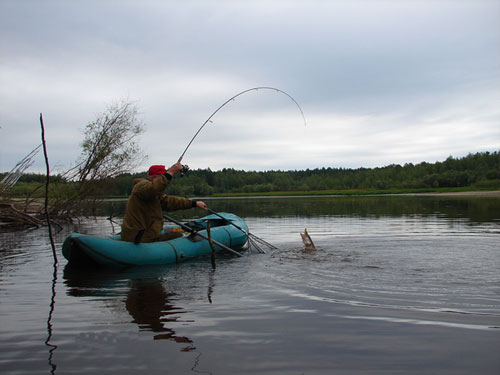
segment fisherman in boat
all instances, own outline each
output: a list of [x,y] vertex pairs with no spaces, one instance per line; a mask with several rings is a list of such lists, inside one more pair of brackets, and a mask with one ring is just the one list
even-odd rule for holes
[[164,165],[154,165],[149,168],[147,178],[134,178],[132,192],[127,202],[126,209],[121,228],[121,239],[125,241],[138,243],[143,242],[150,242],[163,241],[175,238],[183,234],[177,233],[172,233],[160,234],[163,227],[163,218],[162,209],[168,211],[172,211],[196,207],[207,210],[207,206],[203,201],[185,198],[174,197],[164,194],[164,191],[174,175],[182,169],[180,161],[166,170]]

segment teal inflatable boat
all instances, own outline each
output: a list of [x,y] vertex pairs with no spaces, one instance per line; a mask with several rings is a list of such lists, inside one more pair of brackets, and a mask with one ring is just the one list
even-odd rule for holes
[[[212,248],[208,240],[207,226],[210,222],[210,237],[213,241],[213,247],[215,251],[220,251],[224,246],[233,249],[240,249],[246,245],[248,228],[245,222],[237,216],[229,213],[219,213],[224,219],[219,216],[211,215],[183,224],[184,227],[193,228],[193,233],[186,233],[180,237],[167,241],[137,244],[121,240],[119,235],[104,237],[98,237],[76,233],[71,234],[64,241],[62,251],[69,264],[80,265],[96,263],[108,266],[157,265],[181,262],[193,258],[211,254]],[[180,225],[166,225],[163,229],[164,233],[183,230]],[[223,245],[219,247],[216,243]]]

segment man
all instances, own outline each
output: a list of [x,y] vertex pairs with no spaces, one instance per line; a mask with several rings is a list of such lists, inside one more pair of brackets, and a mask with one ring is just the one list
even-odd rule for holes
[[155,242],[175,238],[175,235],[167,234],[161,235],[161,231],[163,227],[163,216],[162,209],[169,211],[198,207],[207,210],[207,205],[201,201],[184,198],[179,198],[166,195],[164,191],[174,175],[183,168],[179,160],[166,171],[164,165],[154,165],[149,168],[147,178],[140,178],[134,179],[132,192],[129,198],[126,206],[126,210],[121,229],[121,240],[138,243],[143,242]]

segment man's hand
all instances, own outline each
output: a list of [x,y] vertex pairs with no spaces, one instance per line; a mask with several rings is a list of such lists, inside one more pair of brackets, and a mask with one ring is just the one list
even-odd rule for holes
[[207,210],[208,208],[206,204],[204,203],[206,202],[201,201],[197,201],[196,203],[197,207],[203,209],[203,210]]
[[167,173],[173,176],[177,173],[182,169],[182,165],[180,161],[179,161],[173,165],[168,169]]

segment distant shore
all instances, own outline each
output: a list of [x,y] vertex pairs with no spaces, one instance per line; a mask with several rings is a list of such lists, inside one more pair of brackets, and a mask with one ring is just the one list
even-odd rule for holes
[[401,194],[397,194],[395,195],[399,195],[432,196],[463,196],[486,197],[500,197],[500,190],[496,190],[492,191],[474,191],[452,192],[441,192],[417,193]]
[[260,198],[264,199],[279,198],[313,198],[336,197],[382,197],[413,196],[417,197],[422,196],[433,196],[438,197],[442,196],[467,197],[500,197],[500,190],[476,190],[472,191],[439,192],[420,192],[398,193],[370,193],[370,192],[355,194],[298,194],[288,195],[284,194],[280,195],[238,195],[218,196],[196,197],[198,199],[204,199],[208,200],[215,199],[256,199]]
[[[302,194],[277,194],[245,195],[241,194],[227,195],[219,195],[190,197],[188,198],[209,200],[220,199],[261,199],[284,198],[314,198],[337,197],[382,197],[413,196],[417,197],[422,196],[447,197],[445,196],[456,197],[500,197],[500,190],[475,190],[471,191],[448,191],[440,192],[436,191],[432,192],[404,192],[398,193],[368,192],[370,191],[345,194],[340,193],[310,194],[306,193]],[[110,202],[115,201],[117,202],[128,200],[128,197],[105,197],[98,200]],[[44,201],[40,198],[32,201],[30,206],[39,208]],[[9,201],[13,203],[24,201],[24,198],[13,198]],[[30,208],[28,211],[31,212]]]

